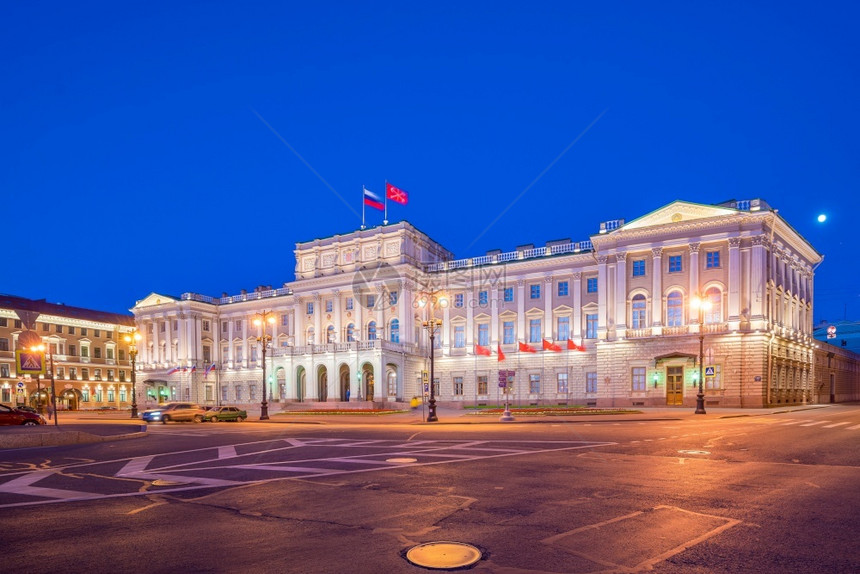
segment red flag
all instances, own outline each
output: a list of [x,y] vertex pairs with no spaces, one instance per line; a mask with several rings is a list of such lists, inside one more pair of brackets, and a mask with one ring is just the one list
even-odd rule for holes
[[567,350],[578,350],[578,346],[571,339],[567,339]]
[[522,352],[532,353],[536,353],[536,350],[526,343],[518,342],[519,351]]
[[579,345],[578,347],[577,345],[577,350],[583,352],[587,351],[584,345]]
[[487,347],[475,344],[475,354],[478,355],[487,356],[491,356],[491,350]]
[[499,344],[497,348],[498,356],[498,361],[503,361],[505,360],[505,356],[502,350],[500,345]]
[[548,350],[556,352],[560,352],[562,350],[560,346],[556,344],[552,343],[551,343],[545,339],[543,339],[542,344],[543,344],[543,348],[544,350]]
[[391,184],[386,182],[386,192],[387,198],[399,204],[406,205],[408,201],[408,194],[406,191],[399,188]]

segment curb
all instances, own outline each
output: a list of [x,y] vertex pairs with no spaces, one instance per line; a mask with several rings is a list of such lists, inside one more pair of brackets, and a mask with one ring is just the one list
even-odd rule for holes
[[138,431],[129,433],[103,436],[80,431],[41,432],[32,434],[26,433],[4,434],[0,436],[0,450],[18,448],[28,448],[76,444],[93,443],[141,438],[146,436],[146,425],[140,425]]

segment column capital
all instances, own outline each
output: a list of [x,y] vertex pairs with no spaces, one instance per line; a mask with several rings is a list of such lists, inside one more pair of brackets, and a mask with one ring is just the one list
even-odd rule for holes
[[698,253],[701,244],[697,242],[693,243],[689,243],[689,250],[691,254],[696,253]]
[[627,252],[617,252],[616,255],[616,260],[620,262],[625,262],[628,254]]
[[651,252],[653,257],[656,258],[660,258],[662,257],[663,249],[662,247],[654,247],[656,248],[652,248]]
[[573,272],[572,275],[574,280],[581,280],[582,274],[582,272],[576,271],[577,272]]
[[739,237],[730,237],[728,240],[729,248],[732,249],[736,249],[740,247],[741,242],[741,238]]
[[598,264],[606,264],[608,260],[608,256],[606,255],[597,255],[596,258]]

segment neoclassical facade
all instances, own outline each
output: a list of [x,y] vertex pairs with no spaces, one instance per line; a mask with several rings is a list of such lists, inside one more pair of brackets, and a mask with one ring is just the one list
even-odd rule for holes
[[[758,407],[814,401],[815,341],[812,336],[813,277],[822,256],[762,199],[706,205],[677,201],[627,223],[621,220],[605,222],[587,241],[562,240],[460,259],[406,221],[296,244],[295,280],[277,288],[266,287],[218,298],[188,292],[176,297],[153,293],[136,303],[132,311],[143,338],[139,345],[140,393],[149,403],[182,398],[203,403],[255,404],[263,399],[262,341],[270,339],[265,366],[266,395],[274,402],[405,402],[424,391],[423,379],[429,369],[430,331],[423,326],[431,317],[442,321],[434,335],[435,396],[442,404],[499,404],[505,400],[498,383],[498,370],[515,371],[508,397],[516,404],[575,404],[601,406],[694,405],[702,356],[706,406]],[[693,299],[707,300],[711,307],[700,312],[691,308]]]

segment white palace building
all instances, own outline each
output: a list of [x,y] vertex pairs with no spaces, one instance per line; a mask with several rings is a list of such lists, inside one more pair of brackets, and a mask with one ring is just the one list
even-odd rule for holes
[[[132,308],[140,335],[137,379],[142,406],[167,400],[253,405],[262,402],[264,377],[270,404],[286,403],[403,403],[423,393],[422,377],[430,368],[430,328],[423,325],[432,317],[441,320],[434,337],[434,395],[442,405],[502,404],[498,370],[515,371],[509,397],[514,405],[655,406],[695,406],[701,368],[707,407],[758,407],[816,402],[813,326],[813,276],[822,256],[762,199],[707,205],[677,201],[632,221],[608,221],[588,240],[573,242],[568,239],[460,259],[406,221],[295,244],[296,279],[276,289],[265,287],[220,299],[188,292],[178,297],[152,293]],[[271,336],[264,368],[261,341]],[[264,318],[265,331],[253,321]]]

